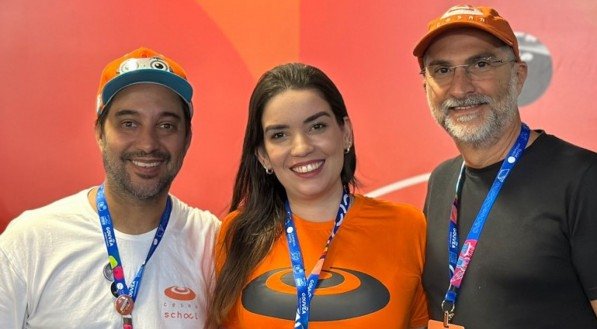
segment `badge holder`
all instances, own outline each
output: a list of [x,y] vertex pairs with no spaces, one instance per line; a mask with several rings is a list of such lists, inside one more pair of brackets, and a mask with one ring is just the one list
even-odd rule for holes
[[462,326],[450,324],[450,322],[454,315],[455,303],[444,300],[442,303],[443,321],[429,320],[427,329],[466,329]]
[[446,327],[445,322],[433,320],[429,320],[428,324],[427,329],[465,329],[465,327],[448,323]]

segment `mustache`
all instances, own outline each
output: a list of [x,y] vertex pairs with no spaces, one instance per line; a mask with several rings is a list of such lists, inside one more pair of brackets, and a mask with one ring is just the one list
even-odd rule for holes
[[124,160],[130,160],[134,158],[148,158],[155,159],[163,161],[168,161],[171,157],[169,153],[161,151],[146,152],[142,151],[135,151],[131,152],[127,152],[123,153],[122,158]]
[[441,103],[442,110],[447,111],[451,108],[456,107],[462,107],[475,106],[485,104],[489,104],[493,103],[493,99],[490,97],[485,95],[481,95],[475,94],[477,95],[470,95],[464,98],[459,99],[455,98],[450,98]]

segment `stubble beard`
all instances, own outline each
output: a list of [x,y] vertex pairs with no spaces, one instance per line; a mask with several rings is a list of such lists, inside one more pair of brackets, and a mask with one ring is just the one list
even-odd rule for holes
[[[474,94],[462,99],[449,98],[437,106],[431,103],[429,95],[427,98],[429,106],[435,119],[448,133],[456,142],[470,145],[475,148],[482,148],[491,145],[497,141],[506,129],[517,118],[517,104],[518,92],[517,88],[518,78],[516,74],[513,74],[507,86],[505,95],[495,99],[486,95]],[[450,107],[479,105],[482,104],[489,104],[490,110],[483,113],[483,124],[472,126],[467,123],[473,120],[479,120],[477,113],[456,118],[449,115]]]
[[[110,186],[115,193],[140,201],[147,201],[154,200],[168,191],[174,178],[178,172],[179,166],[163,175],[153,184],[139,184],[134,182],[130,175],[126,170],[125,165],[131,157],[142,155],[138,153],[128,152],[123,153],[116,159],[110,156],[108,151],[104,151],[102,155],[106,176]],[[167,153],[160,152],[152,155],[156,157],[160,157],[164,158],[167,164],[171,158]],[[143,179],[141,176],[139,179]]]

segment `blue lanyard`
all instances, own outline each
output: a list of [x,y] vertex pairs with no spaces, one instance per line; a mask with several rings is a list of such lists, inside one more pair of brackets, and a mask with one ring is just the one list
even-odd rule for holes
[[343,221],[350,204],[350,197],[346,190],[344,190],[333,228],[327,241],[321,256],[317,262],[308,278],[306,279],[303,259],[295,226],[292,219],[292,213],[288,201],[285,202],[285,208],[286,212],[285,225],[286,235],[297,293],[297,311],[294,328],[308,329],[310,310],[310,305],[318,280],[322,267],[331,243]]
[[131,297],[134,303],[136,299],[144,272],[145,266],[157,248],[164,234],[169,221],[172,205],[171,197],[168,197],[165,210],[162,215],[152,243],[145,260],[140,267],[129,288],[125,281],[124,273],[114,232],[113,224],[104,193],[104,185],[102,184],[98,189],[96,200],[97,207],[110,263],[114,276],[114,280],[116,284],[118,296],[127,295]]
[[455,197],[450,216],[448,240],[450,278],[450,285],[442,303],[442,308],[447,316],[452,317],[457,297],[462,281],[474,252],[481,233],[492,207],[495,202],[504,182],[516,163],[520,160],[530,136],[530,129],[524,122],[521,126],[521,131],[515,143],[512,147],[507,157],[502,163],[501,167],[476,217],[459,254],[458,249],[459,244],[457,219],[458,215],[459,201],[463,183],[463,176],[465,167],[463,162],[456,185]]

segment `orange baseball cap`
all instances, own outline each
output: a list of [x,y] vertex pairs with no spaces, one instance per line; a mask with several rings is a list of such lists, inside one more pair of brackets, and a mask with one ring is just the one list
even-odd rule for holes
[[449,8],[441,17],[432,20],[428,25],[428,32],[418,43],[414,48],[413,53],[418,59],[421,66],[423,66],[423,57],[427,49],[436,38],[443,33],[449,30],[457,28],[472,28],[484,31],[496,37],[512,48],[517,60],[520,60],[518,43],[515,34],[507,21],[499,15],[497,11],[493,8],[480,6],[476,7],[468,5],[460,5]]
[[188,105],[190,118],[193,114],[192,97],[193,91],[192,87],[188,81],[185,72],[182,67],[171,59],[148,48],[141,47],[121,57],[110,62],[102,71],[97,98],[97,115],[99,116],[105,107],[119,91],[131,85],[143,83],[150,83],[162,85],[170,89],[181,97]]

